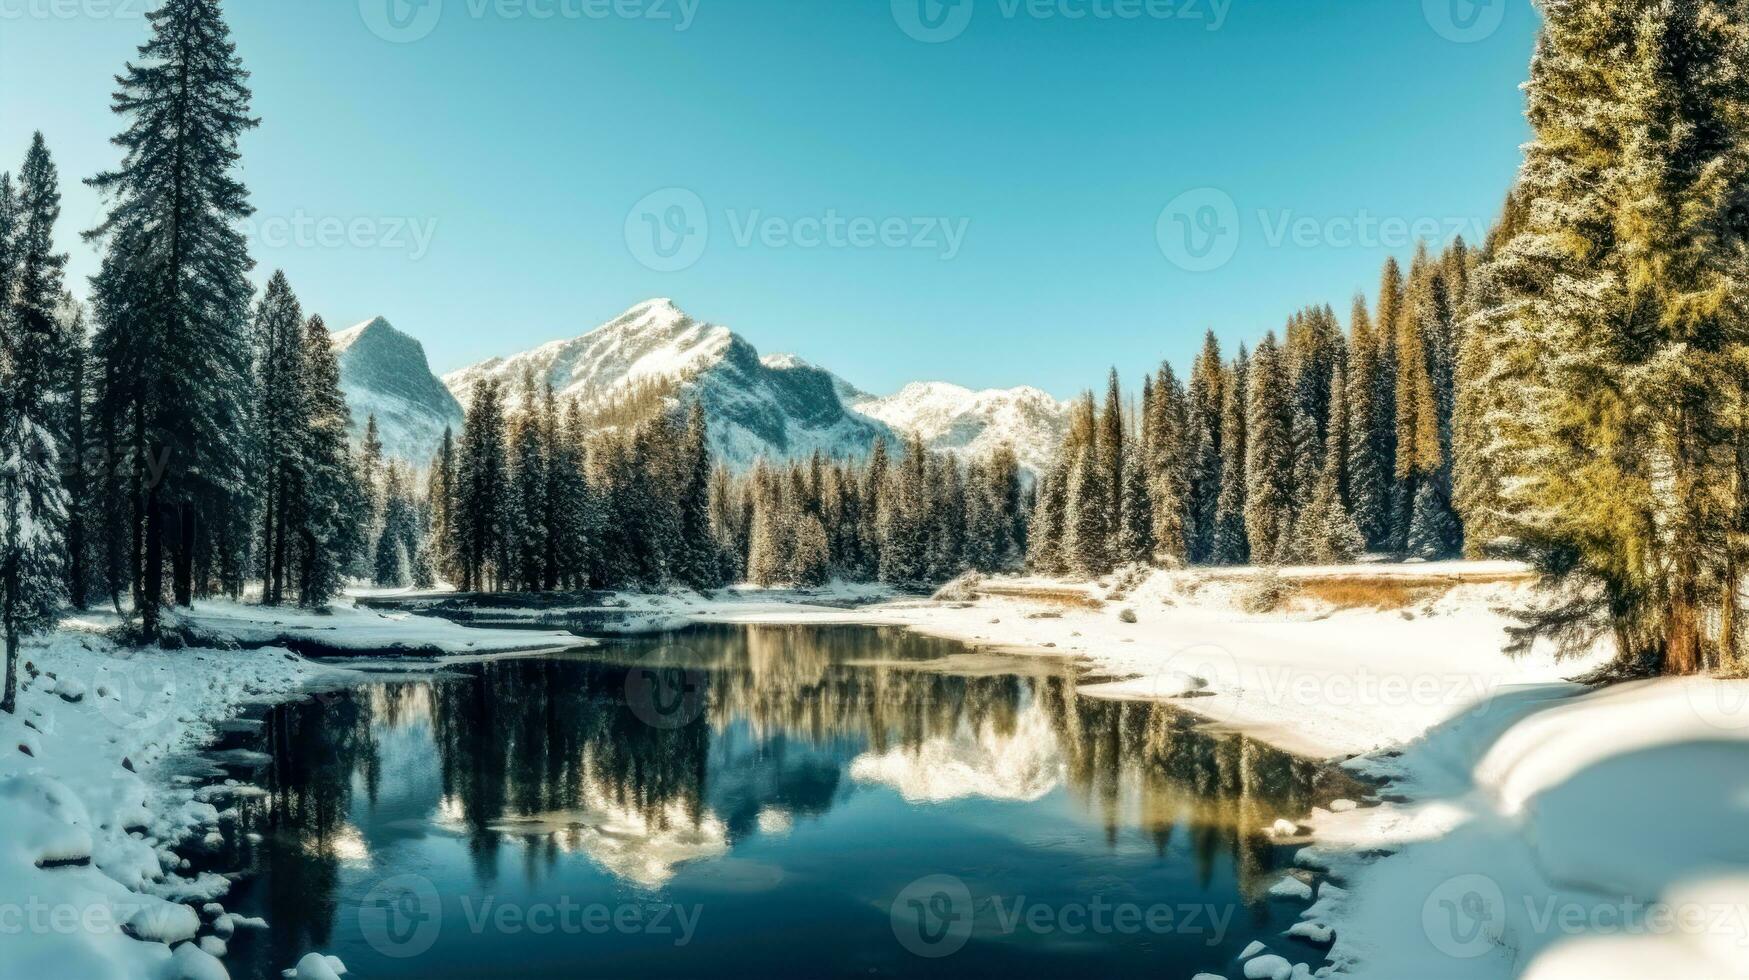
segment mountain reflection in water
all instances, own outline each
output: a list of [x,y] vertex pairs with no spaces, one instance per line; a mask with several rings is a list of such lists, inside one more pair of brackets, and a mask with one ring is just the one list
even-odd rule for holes
[[[214,865],[244,872],[226,907],[270,920],[273,931],[239,936],[227,961],[235,976],[271,977],[311,948],[338,953],[358,976],[514,976],[571,976],[582,961],[597,963],[592,975],[728,976],[792,966],[809,975],[1048,975],[1083,964],[1104,975],[1187,975],[1228,961],[1251,937],[1277,941],[1296,911],[1267,899],[1285,856],[1261,831],[1282,816],[1293,820],[1338,791],[1328,770],[1235,735],[1207,735],[1170,706],[1079,697],[1074,667],[1058,660],[999,658],[902,631],[861,627],[719,627],[616,643],[569,654],[469,664],[426,676],[395,676],[269,709],[253,746],[274,760],[253,776],[267,794],[238,799],[239,830]],[[687,948],[630,935],[539,940],[447,925],[435,951],[406,960],[382,956],[359,936],[358,903],[380,880],[407,873],[431,880],[444,895],[519,901],[697,902],[704,914]],[[992,894],[1045,902],[1204,902],[1240,910],[1228,935],[997,936],[939,961],[913,957],[895,940],[888,910],[908,881],[938,872],[965,880],[985,913]],[[443,917],[463,918],[446,896]]]

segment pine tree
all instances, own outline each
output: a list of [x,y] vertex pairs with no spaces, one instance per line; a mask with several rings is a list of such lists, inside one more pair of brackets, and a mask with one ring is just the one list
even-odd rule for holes
[[1526,229],[1506,246],[1507,262],[1535,268],[1538,274],[1499,283],[1500,314],[1492,322],[1511,338],[1507,358],[1529,364],[1533,423],[1501,458],[1515,469],[1504,474],[1515,531],[1548,575],[1593,586],[1566,590],[1578,598],[1531,625],[1571,647],[1591,640],[1583,625],[1604,624],[1626,664],[1673,674],[1691,673],[1723,659],[1701,627],[1703,602],[1735,603],[1735,588],[1707,595],[1720,573],[1732,455],[1728,450],[1732,362],[1744,346],[1749,158],[1745,152],[1749,83],[1741,69],[1744,21],[1737,6],[1687,0],[1642,7],[1577,0],[1549,6],[1526,92],[1534,131],[1518,186],[1528,198]]
[[[252,214],[244,188],[234,177],[241,134],[258,123],[250,116],[247,80],[216,0],[168,0],[147,15],[154,34],[119,78],[112,109],[129,122],[115,142],[125,151],[122,167],[95,177],[89,183],[112,202],[110,213],[90,236],[105,245],[102,266],[92,285],[99,331],[94,350],[107,368],[98,410],[128,447],[135,466],[125,489],[138,523],[135,567],[142,568],[135,602],[147,637],[158,635],[165,545],[169,544],[174,599],[181,605],[191,600],[197,527],[223,525],[248,503],[242,466],[247,447],[242,425],[249,358],[242,331],[251,290],[246,274],[252,266],[238,223]],[[167,465],[160,479],[146,475],[160,461]]]
[[1062,548],[1069,568],[1079,576],[1091,578],[1106,574],[1112,569],[1112,556],[1110,552],[1111,530],[1107,524],[1109,491],[1104,482],[1105,472],[1099,461],[1096,444],[1080,447],[1070,470],[1065,499],[1065,516]]
[[283,272],[275,271],[258,306],[254,323],[257,450],[255,464],[259,471],[262,526],[258,553],[262,556],[263,604],[274,605],[283,601],[288,565],[287,529],[301,480],[304,417],[307,395],[300,383],[304,375],[305,322],[300,306]]
[[94,564],[97,554],[91,531],[99,521],[101,483],[92,479],[93,449],[89,426],[88,339],[83,306],[70,302],[63,317],[63,348],[65,359],[62,388],[65,398],[61,429],[63,489],[66,503],[67,596],[73,609],[83,611],[90,605],[92,588],[98,581]]
[[[1296,526],[1297,541],[1294,552],[1305,560],[1321,564],[1344,564],[1352,561],[1365,549],[1365,539],[1353,517],[1342,487],[1342,477],[1348,457],[1349,426],[1344,401],[1336,398],[1333,402],[1325,456],[1311,500]],[[1341,391],[1346,385],[1346,370],[1338,363],[1334,377],[1334,391]]]
[[1223,565],[1244,565],[1250,561],[1250,545],[1245,523],[1248,480],[1246,470],[1249,447],[1248,419],[1249,355],[1242,344],[1232,367],[1223,398],[1223,429],[1225,444],[1222,460],[1221,489],[1217,504],[1215,544],[1211,562]]
[[1345,397],[1350,433],[1347,466],[1347,482],[1352,513],[1369,545],[1382,548],[1388,544],[1390,531],[1389,482],[1384,464],[1380,417],[1383,407],[1379,400],[1382,384],[1379,340],[1371,322],[1364,296],[1356,295],[1352,306],[1347,381]]
[[1124,495],[1123,464],[1125,456],[1125,426],[1119,377],[1114,367],[1109,374],[1103,412],[1100,414],[1097,445],[1098,463],[1102,470],[1101,479],[1109,494],[1105,522],[1114,536],[1107,549],[1115,555],[1121,550],[1119,539],[1124,523],[1122,511]]
[[[0,303],[0,629],[6,648],[5,677],[0,693],[0,712],[16,711],[16,668],[21,640],[51,625],[64,585],[64,552],[60,533],[65,517],[65,501],[59,476],[56,441],[45,423],[52,413],[54,394],[47,355],[41,324],[22,303]],[[18,225],[8,183],[0,181],[0,286],[20,293]],[[23,237],[29,239],[27,217]],[[21,251],[33,248],[27,239]]]
[[359,483],[348,445],[351,415],[340,386],[340,370],[327,329],[320,317],[311,317],[305,328],[301,378],[297,383],[303,407],[296,504],[287,511],[287,537],[294,540],[287,559],[297,570],[298,604],[307,608],[322,608],[340,591],[345,567],[364,544],[365,490]]
[[1141,447],[1132,442],[1120,471],[1122,503],[1119,512],[1120,525],[1116,537],[1116,558],[1125,563],[1146,564],[1152,560],[1155,552],[1148,489],[1147,468]]
[[456,507],[454,531],[457,537],[456,551],[462,572],[461,591],[489,591],[504,571],[502,547],[506,524],[504,495],[508,468],[500,388],[494,381],[476,381],[465,419],[463,433],[458,452]]
[[1186,521],[1187,559],[1194,564],[1206,563],[1212,553],[1223,449],[1221,415],[1224,398],[1224,368],[1218,341],[1210,330],[1192,370],[1187,402],[1187,471],[1188,503]]
[[1152,389],[1147,415],[1152,436],[1149,442],[1149,483],[1150,511],[1153,523],[1151,534],[1155,548],[1154,561],[1165,566],[1182,565],[1189,560],[1190,463],[1192,458],[1186,393],[1169,364],[1162,364]]
[[1283,552],[1291,529],[1291,506],[1287,484],[1288,467],[1291,459],[1285,367],[1274,333],[1267,334],[1252,356],[1247,379],[1247,431],[1245,524],[1253,563],[1274,564],[1285,559]]
[[681,518],[678,575],[681,581],[698,590],[715,588],[721,584],[720,563],[711,517],[711,488],[712,469],[706,417],[702,405],[695,401],[689,412],[685,433],[680,449],[681,464],[680,511]]

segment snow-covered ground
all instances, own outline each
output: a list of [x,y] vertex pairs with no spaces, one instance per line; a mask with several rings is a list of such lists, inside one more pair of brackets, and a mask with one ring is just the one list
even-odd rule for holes
[[218,832],[226,820],[226,797],[197,791],[177,767],[177,755],[194,750],[215,736],[215,725],[246,703],[281,699],[334,672],[282,650],[131,650],[117,648],[98,631],[107,621],[70,619],[58,632],[25,645],[18,713],[0,716],[0,978],[222,977],[224,943],[235,931],[262,925],[224,915],[219,903],[229,883],[216,875],[186,876],[176,846]]

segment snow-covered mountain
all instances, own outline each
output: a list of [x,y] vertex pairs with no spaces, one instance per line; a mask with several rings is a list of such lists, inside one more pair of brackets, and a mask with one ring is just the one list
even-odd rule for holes
[[895,442],[906,432],[917,431],[931,448],[973,459],[1005,441],[1013,444],[1024,468],[1036,473],[1046,466],[1065,432],[1068,406],[1033,388],[975,391],[947,383],[916,383],[885,397],[864,392],[832,372],[787,353],[762,356],[747,340],[725,327],[696,320],[664,298],[639,304],[615,319],[576,338],[555,341],[525,352],[491,359],[437,378],[432,375],[421,344],[380,317],[333,335],[357,437],[374,411],[387,453],[422,465],[434,454],[446,425],[460,433],[463,409],[477,380],[494,379],[503,382],[509,402],[516,403],[525,372],[595,409],[642,400],[702,400],[710,419],[713,447],[733,467],[744,468],[760,457],[794,460],[820,450],[835,457],[860,457],[879,435]]
[[352,438],[361,439],[369,417],[374,413],[386,454],[421,466],[428,463],[437,450],[446,425],[459,435],[463,419],[461,406],[431,371],[422,345],[418,340],[394,328],[386,319],[379,317],[332,334],[332,341],[340,366],[342,389],[352,413]]
[[853,411],[882,422],[896,430],[917,432],[933,450],[952,452],[967,458],[981,458],[1005,442],[1013,446],[1022,466],[1037,475],[1047,467],[1066,433],[1070,406],[1031,386],[977,391],[944,382],[916,382],[889,396],[874,396],[854,391],[847,400]]
[[846,409],[839,393],[842,382],[828,372],[791,357],[762,358],[750,343],[725,327],[695,320],[665,298],[639,304],[615,319],[579,337],[552,342],[524,353],[494,358],[444,376],[443,383],[465,405],[476,382],[493,378],[503,383],[513,404],[524,373],[551,383],[562,397],[576,397],[586,406],[600,408],[656,389],[669,388],[668,396],[701,401],[710,419],[713,448],[734,467],[745,467],[761,456],[778,459],[806,457],[817,449],[835,456],[861,456],[879,435],[893,435],[885,425]]

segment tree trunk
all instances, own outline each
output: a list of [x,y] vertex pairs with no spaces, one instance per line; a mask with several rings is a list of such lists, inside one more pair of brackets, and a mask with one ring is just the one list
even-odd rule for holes
[[[141,570],[142,585],[137,600],[137,608],[141,616],[143,636],[147,642],[154,642],[159,638],[160,618],[163,584],[163,545],[162,504],[158,484],[154,481],[147,491],[144,508],[144,566]],[[136,537],[141,536],[143,532],[136,532]]]
[[4,629],[6,649],[5,673],[3,693],[0,693],[0,711],[10,714],[16,713],[16,664],[19,641],[14,605],[17,599],[19,571],[17,554],[9,554],[6,559],[3,577],[5,589],[4,597],[5,607],[0,618],[0,628]]
[[264,494],[262,550],[263,560],[263,592],[262,601],[264,605],[276,605],[280,600],[274,589],[273,576],[273,558],[275,490],[271,467],[268,483]]
[[173,555],[173,596],[176,605],[187,609],[192,603],[196,518],[192,504],[184,503],[177,508],[177,543]]
[[0,694],[0,711],[9,714],[16,714],[16,663],[18,656],[19,641],[16,630],[9,627],[5,630],[6,656],[4,686],[3,694]]

